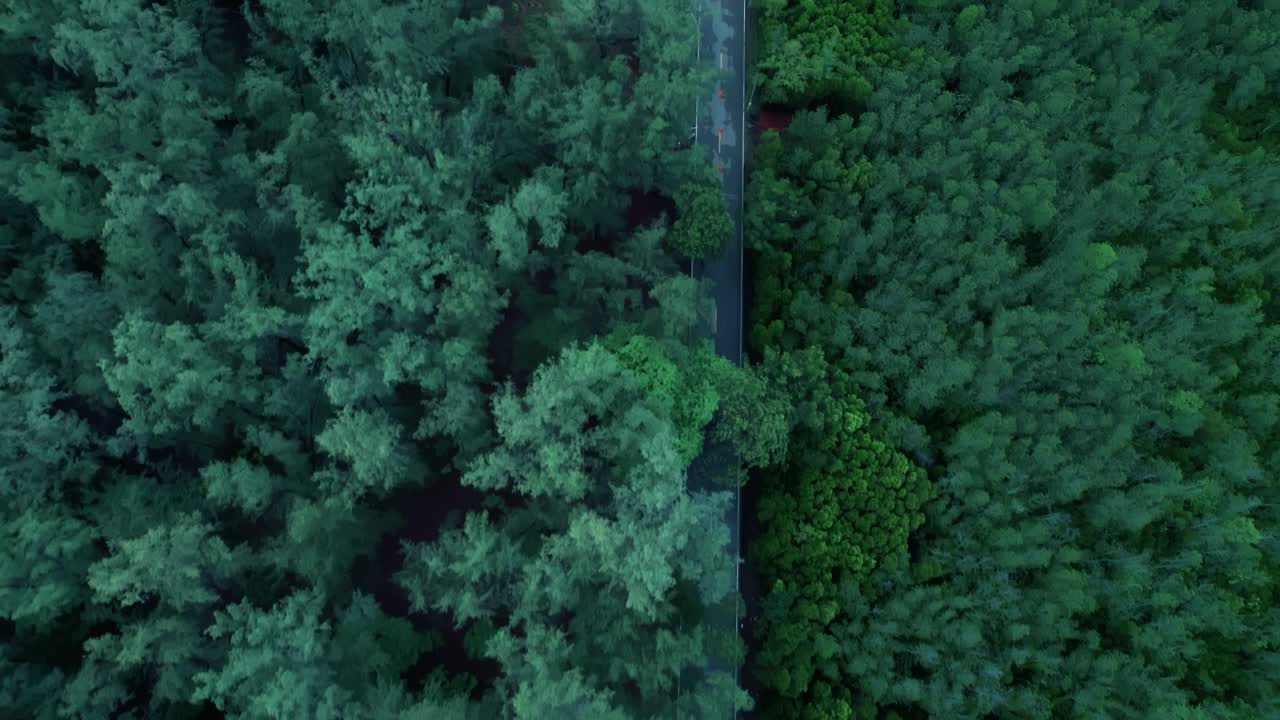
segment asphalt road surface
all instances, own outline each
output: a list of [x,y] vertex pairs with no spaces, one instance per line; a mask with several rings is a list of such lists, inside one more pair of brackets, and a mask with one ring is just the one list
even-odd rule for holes
[[[743,240],[742,213],[746,135],[745,114],[746,0],[693,0],[701,7],[699,61],[725,70],[711,92],[699,101],[696,125],[696,142],[710,149],[711,160],[722,182],[722,192],[733,222],[733,231],[721,256],[692,262],[690,270],[695,276],[712,281],[715,307],[714,324],[709,330],[717,354],[740,366],[742,361],[743,317]],[[716,489],[713,477],[727,474],[738,466],[731,449],[708,442],[708,446],[691,471],[691,486],[700,489]],[[741,556],[741,491],[735,489],[733,502],[723,519],[730,530],[729,562]],[[711,627],[741,634],[741,619],[734,610],[705,619]],[[731,706],[715,713],[715,720],[727,720],[738,716]],[[714,661],[710,669],[731,671],[736,681],[741,682],[738,670]],[[738,585],[738,567],[734,566],[735,589]]]
[[733,220],[734,229],[723,256],[693,263],[695,275],[713,281],[717,320],[713,335],[717,353],[740,366],[742,358],[743,309],[742,305],[743,261],[742,215],[746,134],[745,125],[745,0],[707,0],[703,4],[699,58],[705,63],[713,63],[726,71],[727,76],[718,82],[712,93],[700,104],[697,123],[697,142],[709,148],[723,185],[723,194]]

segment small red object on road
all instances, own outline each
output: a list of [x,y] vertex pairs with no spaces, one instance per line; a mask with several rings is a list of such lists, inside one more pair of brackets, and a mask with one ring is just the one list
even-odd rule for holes
[[719,97],[723,98],[724,97],[724,93],[722,89],[720,92],[719,90]]
[[721,173],[723,172],[723,166],[719,166],[718,168],[718,172]]

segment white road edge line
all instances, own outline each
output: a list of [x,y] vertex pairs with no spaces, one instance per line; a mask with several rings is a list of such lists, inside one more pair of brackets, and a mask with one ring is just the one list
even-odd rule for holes
[[[695,10],[694,14],[697,28],[697,39],[695,43],[696,55],[695,69],[700,65],[701,27],[702,23],[701,12],[701,1],[695,0],[694,5]],[[697,143],[699,100],[695,96],[695,119],[693,145]]]
[[[741,113],[739,130],[740,136],[740,168],[739,172],[740,186],[738,195],[739,267],[739,306],[738,329],[739,345],[738,364],[743,367],[744,361],[742,352],[743,342],[743,319],[745,314],[743,285],[745,253],[744,230],[745,218],[745,147],[749,140],[745,123],[746,98],[745,94],[746,80],[746,35],[749,18],[747,14],[747,0],[742,0],[741,29],[741,57],[744,67],[739,68],[740,82],[740,101]],[[742,549],[741,516],[742,512],[741,481],[735,489],[735,510],[736,514],[735,529],[738,535],[737,550],[737,557],[735,561],[735,630],[741,642],[742,636],[742,620],[739,615],[740,607],[739,598],[741,594],[740,569],[742,562]],[[740,687],[740,663],[735,663],[734,670],[735,687]],[[738,710],[735,702],[733,713],[734,720],[738,720]]]

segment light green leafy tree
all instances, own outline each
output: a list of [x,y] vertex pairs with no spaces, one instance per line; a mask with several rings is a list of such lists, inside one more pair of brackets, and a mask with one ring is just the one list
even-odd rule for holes
[[[623,710],[652,711],[669,704],[678,674],[702,660],[702,628],[680,628],[673,600],[678,581],[691,583],[704,604],[721,600],[732,586],[732,565],[724,553],[727,537],[720,521],[728,495],[687,492],[669,408],[647,392],[647,381],[602,345],[566,349],[554,362],[541,367],[523,393],[507,390],[495,401],[495,418],[503,443],[475,461],[463,480],[470,486],[519,493],[527,506],[507,509],[496,521],[471,513],[462,528],[447,530],[436,544],[407,546],[406,567],[399,577],[417,609],[450,610],[458,623],[485,618],[497,626],[486,652],[504,667],[499,690],[532,718],[545,711],[616,714]],[[544,685],[547,672],[561,678],[562,690],[553,694]],[[639,691],[618,691],[628,682],[638,683]],[[556,618],[573,613],[563,624]]]

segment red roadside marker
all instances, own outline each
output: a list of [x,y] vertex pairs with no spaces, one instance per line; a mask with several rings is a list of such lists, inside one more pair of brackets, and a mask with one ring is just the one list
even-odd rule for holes
[[724,93],[722,89],[720,92],[719,90],[719,97],[723,98],[724,97]]
[[718,173],[722,173],[723,171],[723,166],[719,166],[718,169]]
[[719,134],[723,135],[724,130],[723,128],[719,128]]

